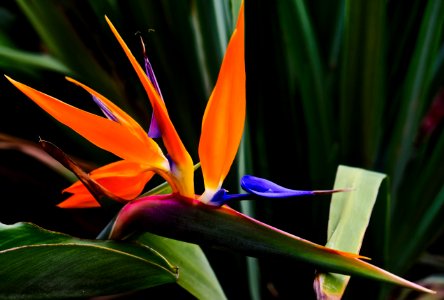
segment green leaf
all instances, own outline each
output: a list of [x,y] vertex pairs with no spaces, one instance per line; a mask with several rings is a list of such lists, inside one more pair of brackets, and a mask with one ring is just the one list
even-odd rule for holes
[[414,141],[421,119],[424,114],[430,96],[429,91],[430,85],[433,79],[435,62],[439,52],[439,47],[442,37],[444,22],[444,2],[439,0],[428,1],[425,10],[412,58],[407,73],[403,88],[401,91],[401,104],[400,109],[395,111],[396,120],[395,127],[390,143],[389,153],[391,157],[390,174],[393,178],[394,193],[399,186],[404,176],[405,170],[412,155]]
[[341,81],[340,114],[337,120],[340,126],[342,157],[354,162],[362,161],[365,166],[371,166],[376,160],[383,129],[383,114],[386,103],[385,94],[385,58],[386,54],[385,39],[385,20],[386,2],[382,0],[372,1],[345,1],[344,22],[344,46],[342,56]]
[[71,74],[72,72],[62,63],[58,60],[48,55],[44,54],[21,51],[17,49],[4,46],[0,46],[0,66],[11,68],[19,68],[24,70],[31,69],[44,69],[54,71],[65,74]]
[[136,240],[143,244],[153,248],[160,252],[172,263],[179,268],[179,276],[177,283],[186,290],[199,299],[227,299],[206,257],[198,245],[188,243],[170,239],[149,233],[145,233]]
[[107,295],[140,290],[166,283],[175,282],[177,275],[177,269],[158,253],[148,247],[133,243],[122,243],[107,241],[98,241],[77,239],[67,235],[48,231],[28,223],[18,223],[13,225],[0,224],[0,277],[2,282],[0,292],[0,299],[55,299]]
[[[82,41],[80,36],[76,29],[75,24],[71,24],[68,17],[68,13],[64,7],[52,1],[45,0],[39,1],[25,1],[19,0],[17,3],[45,44],[51,54],[62,62],[77,76],[81,76],[82,80],[94,85],[99,91],[113,98],[121,107],[125,107],[122,101],[122,91],[118,85],[113,83],[112,77],[106,73],[91,53],[88,46]],[[104,19],[98,21],[104,22]]]
[[[365,233],[369,223],[371,215],[378,193],[382,181],[386,178],[385,174],[368,171],[361,169],[344,166],[338,167],[334,189],[349,187],[354,190],[350,192],[333,194],[331,203],[328,230],[328,241],[326,246],[331,248],[354,253],[359,253]],[[351,277],[338,274],[330,273],[321,273],[317,275],[315,283],[318,299],[341,299],[350,278]]]
[[[308,143],[308,149],[311,172],[310,174],[312,179],[319,180],[318,175],[323,173],[316,172],[316,170],[324,169],[329,160],[331,164],[331,153],[328,151],[333,143],[332,138],[332,133],[333,127],[329,125],[332,123],[333,111],[331,102],[328,98],[325,91],[325,76],[316,35],[312,23],[309,13],[303,1],[295,0],[291,1],[277,1],[278,17],[282,30],[285,46],[286,63],[288,75],[288,81],[291,82],[291,87],[299,87],[303,109],[303,114],[306,124]],[[300,118],[300,115],[296,115],[295,118]],[[291,31],[286,29],[291,27]],[[295,93],[295,89],[291,92]]]
[[[395,209],[397,213],[393,217],[393,239],[391,239],[391,263],[390,267],[399,272],[405,272],[417,259],[437,236],[442,233],[444,229],[444,225],[442,221],[444,213],[444,187],[442,175],[444,170],[444,131],[440,131],[435,138],[437,142],[429,141],[421,150],[420,154],[410,166],[407,173],[399,194],[400,201]],[[415,224],[415,230],[412,230],[409,224]],[[409,220],[406,225],[405,220]]]

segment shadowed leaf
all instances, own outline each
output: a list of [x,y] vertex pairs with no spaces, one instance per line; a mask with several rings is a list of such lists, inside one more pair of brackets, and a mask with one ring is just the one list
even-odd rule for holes
[[0,257],[2,285],[0,292],[0,299],[55,299],[107,295],[139,290],[166,283],[175,282],[178,270],[151,248],[139,244],[77,239],[63,234],[48,231],[31,224],[23,223],[18,223],[13,225],[0,224]]

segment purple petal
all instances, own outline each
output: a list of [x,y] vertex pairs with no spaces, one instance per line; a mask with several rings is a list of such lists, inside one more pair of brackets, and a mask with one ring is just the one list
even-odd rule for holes
[[244,190],[248,192],[261,197],[270,198],[284,198],[316,194],[316,192],[312,191],[293,190],[291,189],[285,188],[265,179],[249,175],[244,175],[241,180],[241,185]]
[[102,101],[93,95],[91,95],[93,99],[94,102],[96,103],[107,118],[113,121],[118,122],[118,119],[111,111]]
[[[163,97],[157,80],[155,75],[151,64],[148,58],[143,40],[141,37],[141,41],[143,49],[144,61],[145,65],[145,69],[147,76],[153,85],[155,89],[160,96],[163,101]],[[161,133],[158,124],[153,112],[150,125],[148,132],[148,136],[152,138],[157,138],[161,137]]]
[[159,138],[161,137],[161,133],[159,128],[158,123],[154,115],[154,113],[152,113],[152,116],[148,132],[148,136],[151,138]]

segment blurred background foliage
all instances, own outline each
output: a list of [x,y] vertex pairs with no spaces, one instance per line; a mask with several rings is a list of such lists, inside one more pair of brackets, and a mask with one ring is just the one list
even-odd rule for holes
[[[444,3],[439,0],[394,0],[386,1],[320,0],[256,1],[246,0],[247,126],[237,163],[225,185],[226,189],[237,190],[239,174],[252,173],[289,187],[303,189],[327,189],[332,187],[337,164],[345,164],[387,173],[390,179],[388,187],[377,204],[361,253],[392,272],[417,280],[443,273],[444,185],[444,35]],[[240,0],[123,1],[111,0],[85,1],[17,0],[0,3],[0,72],[79,107],[99,113],[88,95],[63,79],[66,74],[92,87],[112,100],[147,128],[151,111],[141,85],[107,26],[103,15],[110,18],[142,63],[141,37],[143,38],[173,122],[195,162],[202,115],[235,21]],[[112,156],[96,148],[52,119],[4,80],[0,78],[0,167],[2,202],[0,217],[3,224],[29,220],[43,227],[93,239],[111,217],[98,209],[62,210],[54,206],[65,197],[59,192],[72,181],[72,176],[49,160],[36,145],[40,137],[54,143],[76,159],[87,170],[114,160]],[[229,299],[290,299],[297,295],[305,299],[312,297],[313,266],[271,258],[247,261],[242,255],[204,248]],[[272,225],[318,243],[325,245],[329,198],[314,198],[257,203],[243,203],[239,208]],[[355,299],[365,288],[365,297],[373,300],[382,288],[379,284],[353,278],[344,298]],[[181,297],[187,296],[182,290],[156,288],[162,293],[176,293]]]

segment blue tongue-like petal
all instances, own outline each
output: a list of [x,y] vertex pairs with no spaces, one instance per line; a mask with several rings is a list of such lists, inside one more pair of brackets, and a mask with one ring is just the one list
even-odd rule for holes
[[316,192],[312,191],[294,190],[283,187],[265,179],[249,175],[244,175],[241,180],[241,187],[246,191],[253,194],[261,197],[270,198],[284,198],[316,194]]
[[230,194],[225,189],[221,189],[216,193],[208,204],[217,206],[221,206],[229,202],[248,199],[253,200],[267,198],[288,198],[302,196],[326,194],[330,194],[338,192],[344,192],[351,191],[351,189],[323,190],[312,190],[314,191],[288,189],[270,181],[265,179],[249,175],[244,175],[241,180],[241,187],[248,193],[242,194]]

